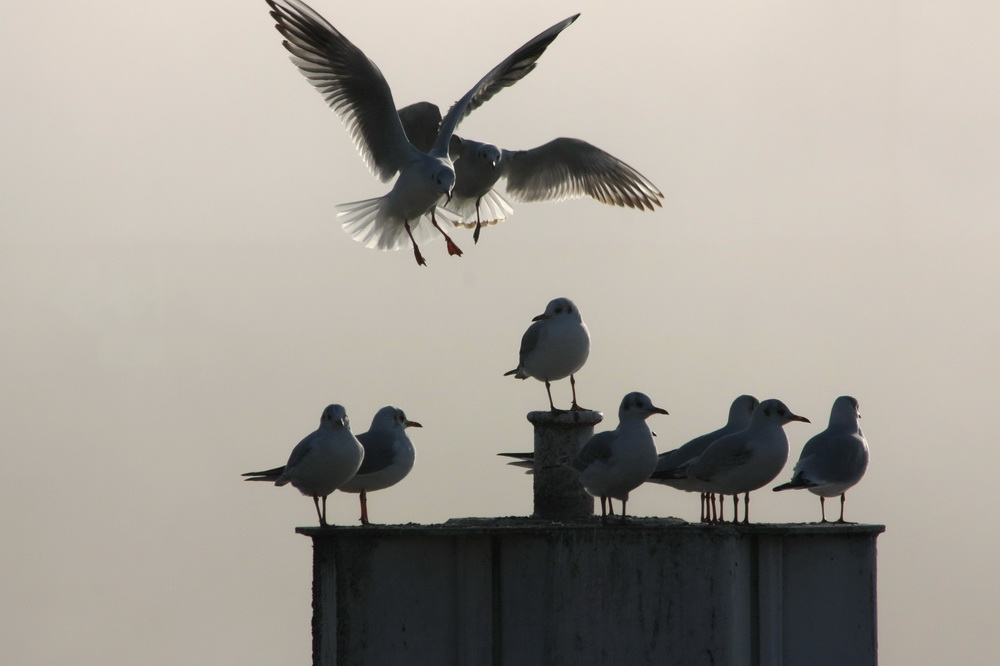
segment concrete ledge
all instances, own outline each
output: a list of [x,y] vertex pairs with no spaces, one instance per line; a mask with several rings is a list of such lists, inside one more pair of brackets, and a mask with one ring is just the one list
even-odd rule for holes
[[875,540],[884,529],[882,525],[768,524],[709,526],[667,518],[633,518],[629,524],[601,526],[595,517],[556,522],[537,518],[464,518],[437,525],[298,528],[314,542],[314,664],[532,664],[645,663],[699,665],[877,664]]

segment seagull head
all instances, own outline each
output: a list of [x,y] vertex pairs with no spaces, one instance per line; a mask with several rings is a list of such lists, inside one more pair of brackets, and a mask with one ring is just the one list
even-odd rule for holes
[[810,423],[809,419],[795,414],[781,401],[777,399],[768,399],[760,403],[754,413],[754,420],[762,419],[773,422],[782,426],[793,421],[797,421]]
[[372,421],[371,430],[392,430],[398,428],[402,430],[408,427],[422,427],[422,425],[416,422],[408,420],[403,410],[392,406],[385,406],[377,412]]
[[321,418],[321,426],[333,428],[349,428],[349,420],[344,407],[338,404],[332,404],[325,408]]
[[538,315],[531,321],[539,321],[564,316],[574,318],[578,321],[583,321],[578,309],[570,299],[566,298],[557,298],[548,303],[543,314]]
[[496,169],[500,163],[502,158],[502,154],[500,150],[497,146],[490,144],[481,144],[476,153],[476,159],[480,161],[483,165],[488,165],[491,169]]
[[622,420],[626,418],[639,418],[644,420],[653,414],[668,414],[667,410],[654,405],[649,397],[643,393],[639,392],[631,392],[624,397],[619,409],[619,419]]
[[831,412],[830,425],[857,426],[860,414],[859,402],[854,397],[845,395],[837,398],[834,403]]

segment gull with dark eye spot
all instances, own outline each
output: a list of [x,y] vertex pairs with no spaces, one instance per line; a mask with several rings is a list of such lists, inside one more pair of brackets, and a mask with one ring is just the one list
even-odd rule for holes
[[739,494],[744,494],[745,503],[743,523],[748,523],[749,493],[771,482],[782,470],[788,458],[788,440],[782,426],[793,421],[810,422],[805,418],[792,413],[784,403],[776,399],[769,399],[760,403],[754,411],[749,426],[744,430],[722,437],[711,444],[688,468],[688,477],[694,484],[694,489],[702,492],[733,496],[734,512],[733,523],[737,523]]
[[341,405],[331,404],[323,411],[319,428],[300,441],[293,449],[286,465],[268,470],[243,474],[247,481],[261,481],[272,482],[279,487],[290,483],[303,494],[313,498],[320,526],[328,526],[326,518],[326,497],[342,486],[355,475],[361,465],[365,454],[362,445],[351,432],[345,409]]
[[367,165],[384,182],[399,174],[389,193],[381,197],[338,205],[345,231],[367,247],[393,251],[411,244],[418,265],[426,264],[416,242],[444,235],[450,255],[461,255],[461,251],[438,224],[436,217],[439,205],[451,198],[455,182],[454,168],[449,152],[452,135],[461,120],[504,88],[512,85],[529,73],[548,46],[578,15],[558,23],[529,41],[488,73],[450,108],[434,135],[430,146],[421,151],[407,140],[388,85],[377,66],[359,49],[317,12],[300,0],[267,0],[292,61],[307,80],[321,93],[328,104],[341,118]]
[[[594,145],[580,139],[561,137],[529,150],[510,150],[455,135],[451,140],[451,155],[454,160],[456,180],[452,198],[442,207],[459,217],[457,224],[474,229],[474,242],[478,242],[481,227],[506,219],[514,211],[507,200],[493,188],[502,179],[506,180],[506,194],[518,202],[556,201],[587,196],[601,203],[641,210],[653,210],[661,205],[663,193],[636,169]],[[430,141],[441,122],[441,114],[437,106],[429,102],[419,102],[398,111],[406,135],[420,150],[429,150]]]
[[773,488],[774,492],[789,489],[806,489],[820,498],[821,506],[821,522],[828,522],[825,516],[825,498],[840,496],[841,511],[838,523],[844,523],[844,505],[846,501],[846,491],[858,483],[866,472],[869,462],[869,451],[867,442],[859,424],[860,414],[858,401],[853,396],[840,396],[835,400],[831,412],[828,428],[807,441],[794,468],[791,481]]
[[608,512],[606,505],[611,505],[610,499],[617,499],[622,502],[621,523],[626,521],[626,506],[630,492],[647,480],[656,467],[657,455],[651,432],[645,420],[653,414],[668,414],[666,410],[655,406],[645,394],[633,391],[624,397],[619,408],[619,424],[617,429],[596,434],[587,441],[570,463],[570,467],[577,472],[585,490],[591,496],[601,498],[602,522],[606,522],[609,514],[614,516],[613,505]]
[[558,298],[549,302],[544,313],[533,318],[533,322],[522,336],[518,367],[503,374],[522,379],[532,377],[545,383],[551,411],[559,412],[554,405],[551,394],[551,382],[569,377],[572,391],[571,411],[580,411],[584,409],[578,405],[575,390],[575,373],[581,369],[589,356],[590,346],[589,332],[576,305],[569,298]]
[[[648,481],[665,485],[688,492],[700,492],[700,483],[687,478],[687,472],[693,462],[716,440],[744,429],[749,425],[754,411],[760,402],[751,395],[741,395],[734,400],[730,408],[727,424],[721,428],[695,438],[676,449],[659,455],[656,468]],[[711,514],[715,513],[714,497],[710,497],[709,493],[701,492],[701,522],[716,522]]]
[[360,522],[364,525],[369,525],[367,506],[367,493],[391,487],[407,476],[413,467],[415,456],[414,446],[404,430],[411,427],[423,427],[420,423],[408,419],[402,410],[392,406],[385,406],[377,412],[368,431],[357,436],[365,451],[364,459],[355,476],[338,489],[343,492],[359,493],[361,513]]

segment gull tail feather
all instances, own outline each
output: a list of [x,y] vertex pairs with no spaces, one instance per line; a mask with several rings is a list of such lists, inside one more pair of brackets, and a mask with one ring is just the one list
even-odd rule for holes
[[[480,222],[484,226],[489,226],[505,220],[513,213],[513,207],[497,190],[492,189],[480,198],[479,211]],[[445,208],[460,219],[454,225],[473,229],[476,225],[476,202],[474,198],[463,198],[455,197]]]
[[[403,220],[388,213],[386,209],[387,196],[339,204],[337,208],[337,217],[341,219],[343,229],[355,240],[369,248],[389,251],[410,247],[410,238],[406,231]],[[431,223],[429,214],[415,220],[411,220],[409,224],[415,240],[421,244],[442,237]]]

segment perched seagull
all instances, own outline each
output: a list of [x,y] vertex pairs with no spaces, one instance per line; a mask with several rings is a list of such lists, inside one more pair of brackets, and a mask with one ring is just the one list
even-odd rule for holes
[[300,0],[267,0],[292,61],[341,118],[368,167],[384,182],[400,174],[386,196],[339,205],[339,216],[344,218],[343,228],[366,247],[393,250],[406,246],[408,236],[418,265],[427,265],[417,246],[417,237],[424,241],[437,235],[420,221],[427,218],[447,240],[449,254],[461,256],[461,251],[438,225],[435,214],[438,204],[452,195],[456,175],[448,149],[454,130],[462,119],[505,87],[512,85],[529,73],[548,46],[578,15],[573,16],[555,25],[528,42],[492,70],[450,108],[427,151],[419,150],[406,138],[388,85],[377,66],[360,50],[318,13]]
[[574,374],[582,368],[589,356],[590,346],[589,332],[576,305],[569,298],[558,298],[549,302],[543,314],[536,316],[522,337],[517,368],[506,372],[504,376],[512,375],[519,379],[534,378],[545,383],[552,412],[558,412],[552,400],[550,382],[569,377],[573,396],[571,410],[578,411],[583,409],[577,403]]
[[858,401],[850,396],[839,396],[833,404],[828,428],[807,441],[794,468],[791,481],[775,487],[774,491],[804,488],[820,497],[822,522],[828,522],[825,517],[825,498],[841,495],[841,514],[838,523],[844,523],[844,506],[846,499],[846,491],[858,483],[865,474],[869,461],[869,449],[859,424],[860,414]]
[[[656,466],[657,456],[652,434],[645,420],[653,414],[668,414],[666,410],[653,405],[649,397],[639,392],[631,392],[624,397],[619,409],[619,425],[615,430],[598,433],[589,439],[569,464],[577,472],[587,494],[601,499],[602,521],[606,522],[608,513],[606,504],[610,504],[610,499],[619,499],[622,503],[621,522],[626,521],[626,505],[630,492],[647,480]],[[610,513],[614,514],[612,505]]]
[[[502,179],[506,179],[506,191],[515,201],[528,202],[559,200],[588,196],[602,203],[645,210],[660,206],[663,195],[654,184],[628,164],[585,141],[573,138],[558,138],[530,150],[505,150],[492,144],[475,141],[454,135],[451,140],[451,155],[455,162],[456,179],[452,199],[443,206],[461,219],[457,223],[468,228],[475,228],[474,241],[478,242],[481,226],[493,224],[506,218],[514,211],[505,198],[493,188]],[[428,152],[441,121],[440,109],[431,102],[419,102],[398,111],[407,136],[418,149]]]
[[405,431],[409,427],[423,427],[420,423],[408,420],[403,410],[387,405],[377,412],[368,431],[357,436],[364,449],[364,460],[354,477],[338,488],[343,492],[360,493],[361,516],[360,520],[363,525],[369,525],[366,495],[368,491],[375,491],[393,486],[407,476],[413,467],[415,456],[414,448]]
[[[295,446],[285,466],[263,471],[243,474],[247,481],[269,481],[280,487],[290,483],[303,494],[313,498],[321,527],[329,526],[326,520],[326,500],[328,495],[342,486],[356,474],[365,455],[362,445],[351,432],[345,408],[338,404],[330,404],[323,412],[319,428],[307,436]],[[319,505],[322,498],[322,511]]]
[[788,441],[783,429],[784,425],[793,421],[810,422],[806,418],[793,414],[784,403],[776,399],[769,399],[760,403],[753,413],[750,424],[746,429],[723,437],[713,442],[689,468],[687,477],[701,484],[696,490],[724,495],[733,495],[734,505],[733,523],[737,523],[739,494],[745,494],[744,523],[748,523],[749,493],[771,482],[781,471],[788,458]]
[[[656,468],[648,481],[665,485],[688,492],[700,492],[702,484],[687,477],[687,472],[692,463],[713,443],[720,438],[742,430],[749,426],[753,412],[759,404],[758,400],[750,395],[741,395],[734,400],[730,408],[727,424],[719,429],[695,438],[676,449],[659,455]],[[715,512],[714,497],[710,498],[708,493],[701,493],[701,522],[711,522],[709,507],[711,502],[711,513]]]

